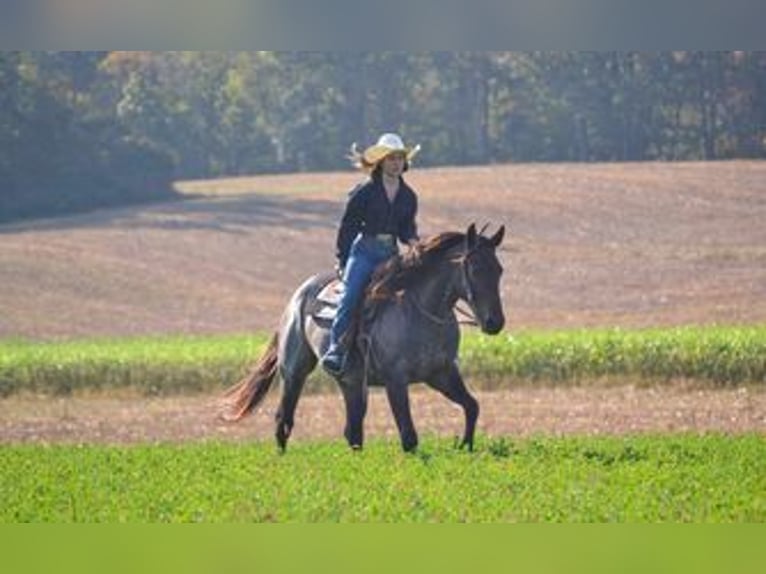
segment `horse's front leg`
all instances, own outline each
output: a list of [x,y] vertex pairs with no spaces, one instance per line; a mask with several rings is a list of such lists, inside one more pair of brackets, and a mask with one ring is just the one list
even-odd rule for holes
[[412,419],[409,399],[407,382],[403,379],[390,379],[386,381],[386,390],[388,399],[399,431],[402,449],[406,452],[412,452],[417,448],[418,442],[418,437]]
[[341,386],[343,394],[346,410],[346,423],[344,435],[350,447],[355,450],[363,448],[364,436],[363,424],[367,409],[368,391],[367,386],[361,382],[356,380],[344,381]]
[[467,389],[457,367],[454,363],[450,368],[429,379],[427,383],[452,401],[460,405],[463,409],[465,417],[465,426],[463,438],[460,447],[473,451],[475,428],[479,413],[479,406],[476,400]]

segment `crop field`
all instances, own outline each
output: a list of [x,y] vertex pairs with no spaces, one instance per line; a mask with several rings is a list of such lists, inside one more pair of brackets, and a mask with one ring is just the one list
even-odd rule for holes
[[[725,387],[766,383],[766,327],[720,327],[637,330],[588,330],[553,332],[527,332],[489,337],[470,331],[463,336],[460,358],[464,374],[474,380],[474,388],[487,389],[506,388],[522,384],[587,385],[596,381],[624,381],[665,382],[676,379],[685,379]],[[167,337],[59,342],[0,341],[0,397],[19,393],[41,393],[56,396],[81,392],[130,390],[142,395],[167,395],[219,390],[243,374],[265,347],[268,335],[245,336]],[[318,368],[306,391],[320,392],[335,385]]]
[[455,450],[452,439],[462,431],[462,414],[437,393],[415,386],[410,398],[422,445],[415,455],[402,454],[384,394],[372,392],[363,452],[351,452],[342,440],[343,407],[335,385],[319,372],[313,373],[297,411],[295,432],[285,455],[278,454],[272,439],[277,389],[253,416],[233,426],[216,417],[221,391],[240,377],[264,347],[292,290],[308,275],[332,265],[334,231],[343,200],[357,174],[304,174],[179,183],[191,200],[0,226],[0,522],[763,522],[766,518],[766,215],[764,162],[722,162],[714,164],[521,165],[412,170],[410,180],[421,194],[421,233],[464,228],[472,222],[508,225],[509,234],[499,254],[504,267],[502,297],[508,320],[505,333],[490,338],[464,328],[459,364],[481,407],[475,453]]

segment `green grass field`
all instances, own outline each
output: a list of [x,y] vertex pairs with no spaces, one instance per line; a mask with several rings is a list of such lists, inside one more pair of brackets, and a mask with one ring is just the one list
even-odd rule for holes
[[395,442],[373,440],[363,452],[352,452],[339,442],[299,444],[280,456],[271,444],[230,444],[149,445],[124,448],[104,446],[7,446],[0,448],[0,522],[223,522],[240,521],[361,522],[761,522],[766,520],[766,442],[762,436],[684,435],[617,438],[531,438],[522,440],[479,437],[477,453],[457,452],[448,441],[427,437],[417,455],[404,455]]
[[[597,380],[637,380],[660,382],[681,378],[722,386],[766,383],[766,326],[749,327],[695,327],[630,331],[613,329],[552,332],[521,332],[489,337],[469,331],[464,335],[460,351],[461,368],[476,388],[496,388],[523,383],[584,384]],[[22,392],[64,395],[82,391],[110,391],[128,389],[148,395],[219,390],[237,380],[257,358],[268,340],[268,334],[207,337],[164,337],[57,342],[49,343],[14,340],[0,341],[0,397]],[[320,390],[333,383],[317,370],[307,392]]]

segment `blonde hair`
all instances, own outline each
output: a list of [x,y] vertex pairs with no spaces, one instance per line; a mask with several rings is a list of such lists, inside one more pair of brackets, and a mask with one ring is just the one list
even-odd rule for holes
[[347,156],[353,167],[369,173],[373,171],[379,162],[375,163],[368,162],[365,158],[363,152],[359,150],[356,141],[350,147],[349,153]]

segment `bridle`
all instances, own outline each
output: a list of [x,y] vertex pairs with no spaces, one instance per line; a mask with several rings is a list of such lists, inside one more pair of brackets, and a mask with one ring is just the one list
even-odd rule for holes
[[[449,260],[449,263],[459,264],[460,268],[461,278],[465,295],[465,299],[471,310],[467,311],[457,306],[450,307],[446,316],[438,315],[425,308],[415,293],[412,294],[412,300],[417,310],[424,316],[433,322],[440,325],[446,325],[450,320],[450,313],[453,309],[465,317],[465,320],[459,322],[463,324],[478,325],[478,322],[473,311],[474,307],[475,297],[472,285],[468,276],[468,267],[467,262],[471,255],[477,251],[478,247],[474,247],[464,253]],[[450,294],[449,290],[444,289],[437,308],[446,307],[446,301]]]

